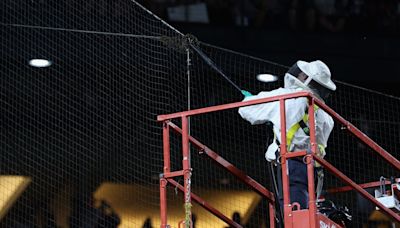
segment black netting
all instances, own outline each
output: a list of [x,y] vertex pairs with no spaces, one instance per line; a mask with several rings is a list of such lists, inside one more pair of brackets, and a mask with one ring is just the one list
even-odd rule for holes
[[[26,176],[32,181],[1,221],[4,227],[32,227],[55,223],[64,227],[95,227],[95,223],[115,222],[115,218],[108,208],[106,203],[118,214],[122,227],[140,227],[147,217],[154,217],[158,207],[158,175],[162,168],[161,142],[161,127],[155,122],[157,114],[186,109],[186,55],[164,44],[162,37],[181,36],[134,2],[127,0],[118,2],[102,1],[88,1],[84,3],[75,1],[1,1],[1,10],[1,175]],[[50,59],[54,64],[47,68],[36,68],[28,65],[28,61],[34,58]],[[8,190],[13,190],[13,185],[2,185],[5,200]],[[111,194],[109,190],[120,186],[119,194]],[[123,190],[126,184],[132,184],[131,189]],[[145,210],[141,210],[141,205],[146,205]],[[115,32],[133,35],[114,34]],[[115,184],[109,186],[104,183]]]
[[[135,2],[130,0],[108,1],[17,1],[3,0],[0,4],[0,62],[1,75],[0,106],[1,128],[0,197],[9,207],[0,208],[1,225],[5,227],[79,227],[112,226],[119,222],[121,227],[159,227],[159,175],[163,168],[161,124],[156,122],[157,115],[239,101],[243,96],[191,48],[187,56],[187,43],[184,36]],[[252,126],[242,119],[234,109],[192,117],[190,121],[192,135],[269,189],[270,181],[264,156],[270,132],[265,125]],[[193,191],[229,217],[237,211],[246,227],[268,227],[268,214],[266,200],[260,197],[222,168],[217,166],[203,154],[192,148]],[[327,104],[398,158],[399,144],[399,99],[338,82],[338,90]],[[391,167],[337,125],[329,141],[326,159],[358,183],[377,181],[381,177],[399,176]],[[282,76],[288,67],[199,42],[199,47],[240,87],[253,93],[278,88],[283,82],[281,77],[274,83],[261,83],[254,78],[259,72]],[[339,204],[347,205],[354,216],[354,227],[359,227],[366,221],[374,208],[354,192],[326,196]],[[168,190],[168,212],[170,224],[175,228],[184,217],[182,194],[171,186]],[[193,209],[198,227],[222,227],[227,226],[195,204]],[[171,160],[173,171],[181,169],[181,148],[179,136],[171,135]],[[37,68],[27,64],[33,58],[49,59],[53,63],[49,68]],[[326,174],[326,189],[344,185],[331,175]],[[182,178],[175,179],[183,185]]]

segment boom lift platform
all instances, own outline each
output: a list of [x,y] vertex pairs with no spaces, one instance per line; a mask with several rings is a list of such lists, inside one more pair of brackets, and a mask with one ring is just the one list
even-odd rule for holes
[[[276,228],[275,211],[274,207],[276,199],[273,193],[239,169],[201,142],[189,135],[188,117],[230,109],[276,101],[280,102],[281,129],[286,129],[285,100],[302,97],[308,98],[308,107],[310,130],[311,154],[304,151],[288,152],[286,144],[286,131],[281,131],[281,147],[280,152],[282,171],[283,199],[283,223],[285,228],[344,228],[345,224],[337,224],[318,210],[314,182],[314,161],[318,162],[323,168],[344,182],[347,186],[329,190],[333,193],[336,192],[355,191],[371,202],[380,210],[395,221],[400,222],[400,217],[396,212],[399,208],[400,185],[396,183],[391,184],[391,195],[380,190],[375,197],[368,193],[364,188],[376,187],[380,186],[382,182],[357,184],[334,166],[324,159],[317,156],[317,146],[315,134],[315,128],[314,105],[316,105],[327,113],[347,131],[370,148],[389,164],[393,166],[395,171],[400,171],[400,162],[394,157],[353,125],[311,94],[305,91],[248,101],[232,103],[165,115],[158,115],[157,120],[163,123],[163,143],[164,165],[163,172],[160,176],[160,208],[161,228],[170,227],[167,218],[167,185],[171,185],[180,190],[184,193],[185,219],[178,225],[187,228],[192,228],[191,215],[191,202],[195,201],[202,207],[232,227],[242,227],[191,191],[191,178],[192,170],[190,160],[189,145],[196,147],[200,152],[228,171],[234,176],[268,201],[269,209],[269,227]],[[289,174],[284,171],[287,167],[287,158],[303,157],[307,165],[308,185],[308,209],[297,210],[300,206],[296,203],[290,204],[289,185]],[[182,169],[173,171],[170,164],[170,129],[182,136]],[[185,181],[183,185],[174,180],[174,177],[183,177]],[[172,122],[173,119],[181,119],[181,128]]]

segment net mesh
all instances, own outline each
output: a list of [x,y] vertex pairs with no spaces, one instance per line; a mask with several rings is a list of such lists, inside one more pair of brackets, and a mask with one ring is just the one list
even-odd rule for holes
[[[161,144],[161,130],[155,121],[157,114],[185,109],[187,101],[185,71],[186,55],[164,44],[160,37],[172,37],[180,35],[134,2],[128,0],[119,2],[101,1],[89,1],[84,3],[76,1],[1,1],[1,123],[1,174],[10,177],[21,176],[30,178],[31,182],[0,222],[6,227],[58,225],[64,227],[92,227],[106,223],[115,224],[119,219],[122,227],[140,227],[147,217],[155,216],[158,205],[158,175],[162,167]],[[48,68],[33,68],[26,63],[33,58],[50,59],[54,64]],[[8,192],[14,191],[14,186],[6,182],[2,187],[2,198],[8,200]],[[118,195],[111,193],[114,188],[120,189]],[[128,184],[132,184],[132,188],[123,188]]]
[[[159,227],[159,174],[162,170],[162,126],[155,121],[156,115],[238,101],[242,99],[242,95],[195,52],[189,51],[190,63],[188,67],[187,45],[181,33],[165,23],[134,1],[125,0],[113,1],[19,1],[3,0],[0,4],[1,85],[0,98],[1,128],[0,197],[9,207],[0,208],[1,224],[5,227],[96,227],[112,227],[119,223],[120,227]],[[252,126],[239,117],[235,109],[191,118],[191,134],[260,183],[271,188],[264,156],[270,132],[265,125]],[[261,198],[223,169],[192,147],[193,191],[229,217],[238,212],[242,223],[248,227],[268,227],[268,213],[266,200]],[[396,157],[399,146],[399,99],[338,82],[338,90],[328,104]],[[380,176],[399,176],[367,148],[336,126],[329,142],[327,160],[358,182],[378,181]],[[260,73],[283,75],[287,68],[281,65],[199,42],[199,47],[240,87],[254,93],[282,86],[282,78],[273,83],[259,83],[254,76]],[[355,193],[342,193],[326,197],[349,207],[354,217],[354,228],[366,222],[374,208]],[[169,223],[175,228],[184,217],[182,194],[172,186],[168,191],[168,203]],[[223,227],[227,226],[195,204],[193,208],[197,227]],[[179,136],[171,136],[172,169],[181,170],[181,149]],[[28,65],[28,59],[43,58],[51,60],[53,65],[47,68],[36,68]],[[326,189],[342,186],[334,177],[327,174]],[[182,185],[184,180],[175,178]]]

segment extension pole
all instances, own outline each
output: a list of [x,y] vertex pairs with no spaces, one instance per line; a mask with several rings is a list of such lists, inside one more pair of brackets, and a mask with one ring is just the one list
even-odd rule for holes
[[242,89],[236,84],[226,75],[223,72],[204,52],[197,47],[195,46],[191,43],[189,43],[192,48],[199,54],[201,58],[206,61],[206,63],[212,67],[215,70],[228,82],[235,88],[240,92],[242,92]]
[[182,161],[184,177],[184,197],[185,219],[185,228],[190,228],[192,223],[191,204],[191,170],[190,163],[189,142],[189,137],[188,133],[189,129],[188,124],[188,118],[187,116],[183,116],[181,120],[182,128],[182,151],[183,159]]

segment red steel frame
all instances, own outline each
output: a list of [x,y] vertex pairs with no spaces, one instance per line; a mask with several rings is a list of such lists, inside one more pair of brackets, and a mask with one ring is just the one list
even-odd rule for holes
[[[193,145],[219,165],[224,168],[263,197],[268,200],[270,212],[270,227],[275,227],[274,214],[274,206],[275,200],[274,195],[263,186],[217,154],[212,150],[188,134],[188,117],[213,112],[276,101],[280,102],[281,129],[286,129],[285,100],[302,97],[308,97],[308,108],[310,128],[311,155],[304,151],[288,153],[286,143],[286,131],[281,131],[281,155],[284,214],[284,220],[285,228],[292,228],[297,221],[307,221],[310,228],[315,228],[319,220],[328,221],[317,212],[314,182],[314,168],[313,161],[316,161],[348,185],[340,188],[328,190],[333,193],[354,190],[361,194],[373,203],[386,214],[398,222],[400,222],[400,216],[384,206],[368,193],[364,188],[374,186],[378,183],[371,183],[357,184],[325,160],[317,156],[317,146],[315,134],[315,128],[314,105],[316,105],[332,116],[335,121],[346,127],[349,132],[372,149],[396,169],[400,172],[400,162],[366,135],[322,102],[316,98],[309,92],[305,91],[249,101],[232,103],[165,115],[158,115],[157,120],[163,123],[163,134],[164,172],[161,176],[160,181],[160,205],[161,227],[164,228],[168,227],[167,220],[167,199],[166,188],[169,183],[181,190],[184,194],[184,202],[189,205],[193,199],[201,206],[228,224],[234,227],[242,227],[228,218],[198,196],[191,192],[190,180],[191,174],[189,143]],[[301,216],[295,216],[296,212],[291,209],[295,206],[290,204],[289,177],[286,171],[287,159],[306,155],[306,159],[308,175],[309,209],[305,210],[301,210]],[[182,170],[170,172],[170,131],[171,127],[177,133],[182,135]],[[184,187],[172,179],[177,176],[184,176]],[[170,121],[176,118],[181,118],[182,128],[180,128]],[[305,220],[303,215],[308,215],[308,218]],[[186,227],[191,227],[191,224],[185,224]]]

